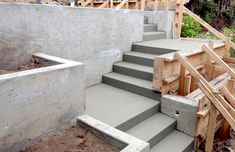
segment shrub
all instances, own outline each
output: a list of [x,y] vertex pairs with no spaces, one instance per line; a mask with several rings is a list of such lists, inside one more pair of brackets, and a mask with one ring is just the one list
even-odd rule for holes
[[187,16],[183,16],[183,24],[181,34],[182,37],[195,37],[202,29],[201,25],[192,18],[193,17]]

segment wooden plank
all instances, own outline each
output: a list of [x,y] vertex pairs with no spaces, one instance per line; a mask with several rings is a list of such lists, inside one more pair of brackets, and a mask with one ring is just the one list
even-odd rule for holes
[[213,105],[212,104],[209,112],[209,117],[208,128],[206,142],[205,151],[208,152],[212,152],[213,148],[214,135],[215,133],[216,125],[217,111],[215,106]]
[[202,46],[203,50],[205,50],[218,64],[222,67],[224,68],[222,69],[226,70],[224,71],[228,73],[233,77],[231,78],[235,79],[235,73],[222,59],[211,49],[207,46],[205,45]]
[[[207,81],[211,81],[213,77],[213,70],[211,66],[212,60],[210,56],[210,55],[207,54],[206,57],[206,64],[205,65],[206,69],[205,67],[206,75],[205,77]],[[212,41],[209,41],[208,45],[212,50],[214,45]],[[204,49],[203,51],[205,51]]]
[[[178,88],[178,77],[180,73],[180,65],[178,61],[174,59],[174,58],[173,54],[169,55],[163,55],[155,57],[154,62],[154,72],[153,85],[154,90],[163,93],[161,94],[165,94],[171,91],[173,90],[171,89],[177,90]],[[183,52],[184,54],[193,65],[194,67],[198,69],[200,73],[204,73],[205,72],[204,68],[205,68],[206,59],[204,57],[206,53],[200,49],[198,50],[194,50],[186,52]],[[217,44],[214,46],[214,50],[218,56],[219,55],[222,58],[224,55],[224,51],[225,45],[223,44]],[[192,78],[191,81],[191,88],[192,88],[191,92],[197,89],[197,85],[193,85],[195,81],[194,82],[194,78]]]
[[184,90],[184,96],[189,94],[190,93],[191,85],[191,78],[193,77],[189,76],[185,76]]
[[214,28],[209,24],[203,20],[198,16],[185,7],[183,7],[184,13],[185,13],[190,16],[195,20],[205,27],[206,28],[216,36],[220,39],[223,39],[221,40],[226,41],[227,38],[221,33]]
[[175,58],[179,60],[181,64],[183,64],[186,69],[197,79],[199,80],[199,86],[200,88],[210,100],[213,104],[220,112],[225,118],[229,123],[234,130],[235,128],[235,120],[230,114],[223,106],[220,102],[214,95],[213,93],[218,93],[206,80],[202,77],[198,71],[194,69],[192,65],[181,55],[177,52],[175,54]]
[[116,5],[116,9],[120,9],[121,8],[127,3],[128,3],[128,0],[122,0],[120,4],[117,6]]
[[176,15],[174,23],[175,21],[175,26],[174,30],[175,28],[174,34],[175,32],[174,37],[174,38],[179,39],[181,35],[182,24],[183,14],[183,2],[184,4],[183,0],[177,0],[176,3]]
[[145,5],[146,1],[145,0],[141,0],[141,10],[144,11],[145,9]]
[[235,109],[235,98],[229,91],[226,87],[222,87],[220,90],[229,102],[234,109]]
[[185,67],[181,65],[180,70],[179,82],[179,86],[178,95],[184,96],[184,86],[186,73],[186,69],[184,68]]
[[99,8],[104,8],[108,6],[110,1],[111,0],[106,0],[103,4],[98,7]]

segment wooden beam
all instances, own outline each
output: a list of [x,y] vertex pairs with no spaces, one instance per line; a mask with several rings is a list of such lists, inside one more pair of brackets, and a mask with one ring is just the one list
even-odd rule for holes
[[177,52],[175,54],[175,58],[179,60],[182,65],[184,65],[184,66],[192,75],[193,76],[199,81],[200,88],[210,100],[213,104],[220,112],[222,114],[232,127],[234,130],[235,128],[235,120],[214,95],[214,93],[217,94],[218,92],[202,77],[198,71],[194,69],[192,65],[181,55]]
[[235,78],[235,73],[222,59],[211,49],[206,45],[204,45],[202,46],[203,50],[204,50],[210,55],[212,59],[216,61],[221,67],[224,67],[222,68],[226,71],[225,72],[229,73],[232,77],[234,80]]
[[205,151],[208,152],[212,152],[213,148],[214,135],[215,133],[216,125],[217,111],[215,106],[213,105],[212,104],[209,112],[209,116],[208,127],[206,141]]
[[145,10],[145,6],[146,0],[141,0],[141,10],[144,11]]
[[109,5],[110,0],[106,0],[103,4],[98,7],[99,8],[104,8]]
[[182,96],[184,96],[184,85],[185,81],[186,71],[185,67],[181,65],[180,70],[179,83],[179,87],[178,94]]
[[235,109],[235,98],[229,91],[226,87],[222,87],[220,90],[229,102],[234,109]]
[[203,20],[198,16],[185,7],[183,7],[184,13],[185,13],[190,16],[195,20],[205,27],[206,28],[216,36],[224,41],[226,41],[227,38],[221,33],[214,28],[209,24]]
[[191,78],[193,77],[189,76],[185,76],[184,90],[184,96],[185,96],[189,94],[190,94],[191,84]]
[[116,9],[120,9],[121,8],[127,3],[128,3],[128,0],[122,0],[122,1],[117,7],[116,5]]

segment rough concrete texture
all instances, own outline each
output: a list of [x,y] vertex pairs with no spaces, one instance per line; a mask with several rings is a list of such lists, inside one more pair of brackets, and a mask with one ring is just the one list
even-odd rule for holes
[[102,74],[110,72],[112,68],[112,64],[117,61],[120,61],[122,57],[122,52],[130,51],[132,42],[141,41],[143,38],[143,26],[144,18],[143,11],[126,10],[106,9],[84,8],[74,8],[62,6],[54,6],[22,4],[0,4],[0,18],[1,22],[0,27],[0,68],[8,69],[13,68],[30,58],[33,53],[38,52],[43,52],[52,55],[85,63],[86,67],[85,73],[86,79],[86,87],[100,82]]
[[78,117],[78,123],[80,122],[85,124],[91,127],[92,128],[97,132],[98,132],[104,136],[102,137],[107,139],[105,140],[111,142],[112,145],[119,147],[123,147],[123,143],[127,144],[125,145],[127,146],[120,151],[121,152],[149,152],[149,144],[143,141],[128,134],[114,128],[95,119],[87,115],[83,115],[83,116]]
[[144,14],[144,16],[148,17],[148,23],[150,23],[157,24],[158,30],[161,31],[165,31],[167,34],[167,38],[173,38],[173,25],[172,27],[175,17],[175,11],[145,11]]
[[[17,150],[23,143],[27,143],[28,139],[32,139],[43,134],[71,125],[75,122],[75,118],[85,112],[84,65],[76,62],[69,62],[57,65],[30,70],[12,73],[10,74],[0,75],[0,112],[1,110],[0,119],[0,152],[4,151],[8,152]],[[62,60],[58,60],[55,62],[59,62]],[[40,54],[35,55],[40,57]]]
[[198,103],[194,101],[190,100],[180,96],[170,95],[163,95],[161,101],[161,112],[176,119],[177,119],[177,129],[189,135],[194,137],[196,133],[196,127],[197,113]]

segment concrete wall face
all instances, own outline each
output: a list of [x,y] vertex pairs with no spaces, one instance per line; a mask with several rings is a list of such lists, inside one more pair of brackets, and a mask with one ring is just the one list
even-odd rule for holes
[[[32,139],[43,134],[68,126],[71,126],[75,121],[77,116],[85,113],[85,96],[84,73],[84,64],[58,69],[53,69],[53,67],[45,67],[51,70],[46,70],[43,68],[20,72],[16,73],[8,74],[9,78],[3,75],[0,76],[0,123],[0,151],[13,151],[23,142],[27,143],[28,139]],[[38,72],[31,73],[31,71],[36,71]],[[14,145],[14,147],[10,146]]]
[[177,129],[191,136],[195,137],[196,135],[196,125],[197,117],[198,103],[194,101],[190,100],[180,96],[170,95],[164,95],[161,100],[161,112],[176,119],[177,119]]
[[110,9],[73,8],[68,7],[56,6],[31,5],[15,4],[0,4],[0,18],[1,22],[0,27],[0,68],[5,69],[12,69],[26,61],[33,53],[42,52],[52,55],[85,63],[86,65],[86,86],[90,86],[100,82],[102,74],[106,73],[111,71],[112,65],[115,61],[120,61],[122,52],[130,51],[132,42],[141,41],[143,34],[143,12],[141,11],[118,10]]
[[144,16],[148,17],[148,22],[151,23],[157,24],[158,28],[158,30],[166,31],[167,33],[167,38],[173,38],[173,24],[175,17],[175,11],[145,11],[144,14]]

